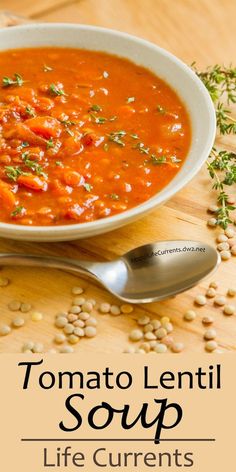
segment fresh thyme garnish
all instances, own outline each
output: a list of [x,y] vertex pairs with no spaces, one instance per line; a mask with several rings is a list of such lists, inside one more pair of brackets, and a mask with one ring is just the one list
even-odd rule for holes
[[45,64],[44,63],[43,70],[45,72],[49,72],[53,71],[53,68]]
[[112,194],[106,195],[113,200],[117,200],[115,201],[119,200],[119,195],[115,193],[110,193]]
[[24,172],[19,166],[13,167],[15,166],[5,166],[5,171],[6,175],[9,179],[14,181],[15,182],[16,182],[19,176],[22,175],[28,175],[28,173]]
[[167,160],[166,156],[163,155],[158,157],[154,154],[151,154],[151,161],[153,165],[159,165],[167,162]]
[[76,122],[69,120],[60,120],[61,123],[66,126],[72,126],[76,124]]
[[157,110],[160,114],[164,115],[166,112],[165,108],[160,105],[157,106]]
[[33,109],[28,105],[27,105],[25,109],[27,115],[34,117],[35,115],[35,113]]
[[134,133],[135,134],[130,134],[130,137],[136,140],[137,139],[139,139],[139,136],[138,135]]
[[65,91],[54,84],[52,84],[54,83],[50,84],[49,89],[50,94],[54,96],[64,96],[66,95]]
[[98,112],[102,110],[102,107],[96,104],[95,104],[91,106],[90,109],[90,110]]
[[54,147],[54,143],[53,138],[49,138],[51,139],[47,140],[46,148],[49,149]]
[[24,163],[25,166],[29,168],[33,171],[36,172],[37,175],[42,176],[42,175],[44,176],[46,175],[43,170],[43,167],[35,161],[31,159],[30,158],[30,152],[27,151],[22,154],[22,159]]
[[121,131],[117,131],[111,132],[111,133],[106,136],[108,136],[108,140],[117,144],[123,147],[125,146],[125,144],[122,140],[122,138],[126,136],[126,131],[120,130]]
[[21,75],[17,73],[15,73],[13,79],[9,77],[3,77],[2,82],[2,86],[4,87],[8,87],[13,85],[22,86],[24,82],[24,81]]
[[14,217],[22,214],[24,210],[25,210],[23,206],[17,206],[13,212],[12,210],[11,216]]
[[100,116],[96,116],[95,114],[91,113],[90,114],[90,115],[93,121],[98,124],[104,124],[107,120],[107,118]]
[[57,161],[55,162],[56,166],[63,167],[63,163],[61,161]]
[[83,186],[84,187],[86,191],[90,192],[92,189],[93,188],[91,184],[87,183],[84,183]]
[[138,143],[137,144],[133,146],[133,148],[139,150],[141,154],[145,154],[148,155],[149,153],[150,148],[149,147],[145,147],[144,143],[140,142]]
[[29,146],[29,143],[27,141],[23,141],[25,142],[22,142],[21,147],[23,147],[24,148]]
[[126,101],[127,103],[131,103],[135,101],[135,97],[128,97]]
[[217,224],[224,229],[226,229],[229,223],[233,223],[230,214],[230,213],[236,209],[236,207],[232,205],[228,204],[228,200],[229,196],[225,190],[225,186],[230,186],[236,182],[236,153],[230,152],[223,150],[219,151],[215,148],[213,148],[210,156],[207,162],[207,166],[210,176],[213,180],[213,188],[218,192],[217,200],[219,208],[216,214]]
[[[208,90],[215,106],[216,112],[217,127],[220,135],[236,135],[236,120],[232,115],[232,111],[229,106],[236,103],[236,68],[217,65],[207,68],[206,71],[200,72],[196,70],[195,64],[192,64],[193,68]],[[213,188],[217,193],[218,210],[215,217],[218,225],[225,229],[229,224],[233,222],[231,214],[236,208],[235,206],[228,203],[229,197],[227,191],[227,187],[236,183],[236,154],[225,149],[213,147],[210,155],[207,161],[207,166],[209,174],[213,181]]]

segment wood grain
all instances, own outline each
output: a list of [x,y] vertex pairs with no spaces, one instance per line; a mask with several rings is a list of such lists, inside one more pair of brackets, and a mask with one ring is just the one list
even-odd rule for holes
[[[34,5],[27,0],[9,0],[6,6],[19,14],[24,14],[43,21],[61,21],[87,23],[120,29],[146,38],[168,49],[190,64],[195,60],[201,67],[217,62],[227,64],[233,61],[235,53],[235,26],[236,2],[229,0],[177,0],[98,0],[63,1],[55,0],[44,0]],[[148,216],[137,222],[107,234],[81,241],[68,243],[37,244],[23,243],[4,240],[0,240],[0,251],[24,252],[29,253],[63,255],[90,259],[109,260],[138,245],[157,240],[177,238],[197,239],[214,244],[215,238],[220,230],[209,230],[206,225],[207,217],[206,207],[215,200],[207,173],[204,168],[191,183],[163,207],[154,211]],[[12,282],[9,286],[0,290],[1,321],[10,322],[13,315],[7,308],[8,301],[15,299],[32,302],[35,309],[42,311],[45,315],[43,321],[37,324],[29,320],[30,315],[26,315],[27,326],[0,340],[0,352],[18,352],[24,340],[31,339],[44,342],[46,349],[52,346],[52,339],[56,332],[54,325],[55,314],[68,308],[71,301],[71,286],[81,284],[86,288],[86,293],[99,301],[103,300],[116,301],[101,288],[88,281],[81,281],[73,275],[55,270],[15,268],[2,269],[2,274],[8,276]],[[208,280],[198,287],[171,300],[137,307],[134,314],[116,317],[97,315],[99,319],[98,335],[94,340],[82,340],[76,349],[80,353],[92,351],[101,352],[121,352],[128,344],[128,332],[135,324],[135,317],[144,310],[156,317],[163,315],[170,316],[174,324],[174,338],[184,342],[186,351],[200,352],[204,350],[202,316],[209,313],[213,314],[218,335],[218,340],[222,350],[236,350],[236,324],[235,317],[224,317],[220,308],[216,309],[210,300],[206,307],[197,309],[198,317],[194,323],[185,323],[182,318],[185,310],[193,307],[193,300],[196,293],[203,293],[208,284]],[[232,258],[228,263],[222,263],[215,277],[220,283],[219,293],[224,293],[229,286],[236,285],[236,258]],[[234,146],[233,142],[229,139],[228,146]]]

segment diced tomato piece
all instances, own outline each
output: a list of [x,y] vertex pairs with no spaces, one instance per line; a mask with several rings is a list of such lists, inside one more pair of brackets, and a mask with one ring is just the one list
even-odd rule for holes
[[98,146],[104,141],[104,137],[103,136],[99,136],[94,133],[88,133],[83,136],[82,141],[85,146]]
[[64,140],[64,147],[66,151],[66,153],[72,156],[72,155],[76,155],[80,154],[83,150],[84,148],[82,143],[78,136],[76,139],[74,137],[70,137]]
[[11,187],[5,182],[1,180],[0,181],[0,197],[1,205],[2,205],[8,209],[11,210],[13,209],[16,203],[16,198],[15,194],[11,191]]
[[39,116],[41,117],[36,117],[26,120],[25,123],[30,129],[32,131],[37,134],[38,134],[46,139],[48,139],[52,137],[57,138],[55,137],[59,137],[62,131],[62,127],[60,123],[57,119],[50,116]]
[[79,205],[80,204],[75,204],[67,210],[65,215],[66,217],[71,219],[78,220],[80,219],[80,217],[84,211],[84,208]]
[[70,169],[66,170],[65,170],[63,174],[63,179],[67,186],[68,185],[72,186],[77,186],[83,183],[84,179],[79,173]]
[[39,177],[35,175],[31,174],[27,175],[20,175],[17,181],[19,184],[36,191],[46,191],[48,186],[47,182]]

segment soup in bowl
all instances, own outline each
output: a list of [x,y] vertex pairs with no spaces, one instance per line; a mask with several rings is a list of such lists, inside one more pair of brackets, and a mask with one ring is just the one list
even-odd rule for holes
[[73,239],[98,234],[120,226],[134,220],[172,196],[192,178],[205,160],[213,143],[215,131],[215,113],[208,93],[195,74],[175,57],[151,44],[128,35],[95,27],[71,25],[45,24],[18,27],[0,32],[4,49],[0,51],[0,199],[0,235],[18,239],[51,241]]

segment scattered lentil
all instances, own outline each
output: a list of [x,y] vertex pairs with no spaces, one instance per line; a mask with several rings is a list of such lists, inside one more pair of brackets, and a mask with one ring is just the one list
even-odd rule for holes
[[216,238],[217,243],[221,243],[228,242],[228,238],[224,233],[220,233],[222,234],[218,235],[217,240]]
[[66,336],[64,334],[60,333],[56,334],[54,338],[54,342],[57,344],[63,344],[66,340]]
[[85,321],[85,325],[88,326],[97,326],[98,322],[97,324],[97,319],[94,317],[90,317],[89,319]]
[[234,229],[230,228],[227,228],[225,231],[225,235],[229,238],[233,238],[235,236],[235,232]]
[[129,314],[133,312],[134,309],[132,305],[128,304],[122,304],[120,308],[121,313],[125,314]]
[[4,277],[0,277],[0,287],[4,287],[8,286],[10,281],[9,280],[8,278]]
[[44,350],[44,345],[41,343],[36,342],[33,347],[32,350],[35,353],[42,353]]
[[86,302],[85,298],[81,297],[75,297],[72,302],[73,305],[79,305],[79,306],[84,304]]
[[231,254],[234,256],[236,256],[236,243],[233,247],[232,245],[231,252]]
[[63,316],[59,316],[56,320],[55,323],[56,327],[60,328],[64,328],[67,324],[68,322],[67,318]]
[[196,304],[200,306],[204,306],[205,305],[207,301],[205,296],[200,294],[196,296],[194,300],[195,304]]
[[166,330],[167,334],[171,333],[173,330],[174,329],[172,323],[170,322],[165,322],[167,323],[163,323],[162,325],[165,330]]
[[92,326],[86,326],[84,329],[85,336],[89,338],[95,337],[97,333],[97,331],[96,327]]
[[152,340],[156,340],[156,336],[153,332],[149,331],[150,332],[146,332],[144,335],[145,340],[152,341]]
[[90,315],[89,313],[85,312],[81,312],[79,315],[79,319],[83,321],[85,321],[89,319]]
[[8,335],[11,331],[11,327],[7,325],[3,324],[5,325],[1,325],[0,328],[0,336],[4,336]]
[[161,321],[160,319],[162,325],[170,322],[170,318],[166,316],[161,317]]
[[91,313],[93,309],[93,304],[89,302],[86,301],[82,306],[82,311],[86,312]]
[[41,321],[43,318],[43,314],[40,312],[33,312],[31,315],[31,320],[34,321]]
[[216,291],[213,287],[209,287],[206,292],[206,297],[209,298],[214,298],[216,295]]
[[217,219],[215,218],[211,218],[207,221],[207,225],[210,227],[216,227],[217,223]]
[[175,342],[171,345],[171,349],[173,353],[178,353],[182,352],[184,348],[184,344],[180,342]]
[[215,289],[217,289],[219,285],[217,281],[212,281],[209,285],[209,287],[211,287]]
[[74,334],[70,334],[72,335],[69,335],[68,340],[70,344],[77,344],[79,340],[79,337]]
[[[145,325],[149,324],[150,320],[150,317],[146,315],[144,315],[140,316],[137,320],[137,324],[141,326],[145,326]],[[152,325],[152,322],[151,323]]]
[[25,320],[24,319],[20,317],[17,317],[13,319],[12,324],[13,327],[18,328],[24,326],[25,322]]
[[187,321],[193,321],[196,317],[197,316],[195,311],[191,310],[187,310],[189,311],[185,312],[184,316],[184,320]]
[[209,213],[215,213],[219,210],[218,206],[217,206],[213,204],[211,205],[209,205],[208,210]]
[[213,323],[214,322],[214,318],[212,316],[208,315],[206,317],[205,315],[202,319],[202,324],[205,325],[209,325]]
[[167,347],[166,345],[161,343],[157,343],[156,347],[154,349],[155,352],[158,353],[163,354],[161,353],[166,353],[167,351]]
[[76,329],[75,327],[73,334],[79,337],[84,337],[85,335],[84,329],[79,327],[77,327]]
[[151,332],[154,330],[153,324],[149,323],[147,324],[143,327],[143,331],[144,333]]
[[27,341],[29,342],[25,342],[22,347],[22,351],[24,352],[26,351],[30,351],[32,352],[34,346],[34,342],[32,341]]
[[71,291],[73,295],[79,295],[83,293],[84,291],[82,287],[74,286]]
[[161,322],[159,320],[155,319],[154,319],[150,321],[150,323],[153,327],[154,330],[156,330],[160,328],[161,326]]
[[205,347],[206,351],[211,352],[215,351],[217,349],[218,345],[218,343],[214,340],[209,340],[211,341],[207,341],[205,344]]
[[139,347],[147,353],[149,353],[151,349],[150,343],[146,342],[142,342],[144,343],[141,343]]
[[76,314],[70,313],[67,315],[67,320],[71,323],[72,323],[78,320],[78,316]]
[[61,347],[59,352],[63,354],[66,354],[69,353],[67,354],[72,353],[74,352],[74,350],[72,346],[65,345],[67,346],[63,346]]
[[227,297],[223,296],[219,295],[221,296],[216,296],[214,300],[214,303],[219,306],[222,306],[226,304],[226,298]]
[[216,332],[213,328],[209,328],[204,334],[204,339],[207,340],[212,340],[216,338]]
[[120,310],[119,306],[115,305],[111,305],[110,312],[112,315],[116,316],[121,314],[121,310]]
[[111,305],[108,303],[101,303],[99,307],[99,309],[100,313],[105,314],[109,313],[110,311]]
[[167,330],[163,327],[160,328],[155,331],[155,335],[158,340],[160,340],[164,338],[167,334]]
[[19,311],[21,306],[21,302],[16,300],[12,300],[14,301],[11,301],[8,305],[9,310],[14,311]]
[[63,330],[64,334],[68,335],[72,334],[74,330],[74,326],[72,324],[68,323],[67,323],[64,328]]
[[233,305],[227,304],[225,305],[223,310],[224,314],[229,316],[234,315],[236,311],[236,307]]
[[230,247],[228,243],[226,242],[222,242],[217,245],[217,249],[220,251],[228,251]]
[[139,329],[133,329],[130,333],[129,337],[131,341],[136,342],[142,339],[143,337],[143,332]]
[[231,254],[229,250],[225,250],[221,251],[220,256],[221,256],[221,260],[225,261],[230,259],[231,257],[232,250],[233,248],[231,250]]
[[79,319],[77,320],[72,324],[76,327],[83,328],[85,326],[85,322]]
[[72,305],[74,306],[70,307],[69,313],[72,314],[79,314],[81,311],[81,307],[76,305]]
[[227,295],[231,297],[234,297],[236,294],[236,289],[232,288],[229,288],[227,292]]

